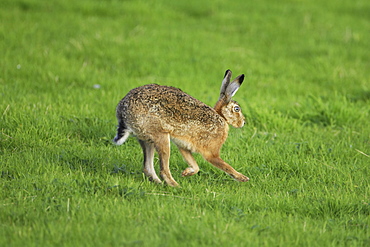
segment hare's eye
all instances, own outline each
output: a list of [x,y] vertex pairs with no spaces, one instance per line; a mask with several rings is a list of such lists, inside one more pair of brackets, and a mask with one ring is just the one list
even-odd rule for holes
[[234,110],[235,112],[239,112],[240,111],[240,107],[236,105],[235,107],[234,105]]

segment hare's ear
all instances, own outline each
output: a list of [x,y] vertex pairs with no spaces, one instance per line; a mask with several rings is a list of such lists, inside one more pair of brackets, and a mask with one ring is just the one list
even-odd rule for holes
[[244,79],[244,74],[237,76],[231,83],[230,82],[226,89],[225,94],[226,100],[228,103],[235,94],[238,90],[242,83]]
[[222,82],[221,88],[220,91],[220,96],[219,100],[220,99],[225,96],[225,93],[228,86],[230,82],[232,74],[231,70],[227,69],[229,70],[226,70],[223,81]]
[[231,83],[230,82],[226,89],[225,94],[226,96],[232,98],[230,97],[234,96],[237,91],[241,85],[244,79],[244,74],[237,76]]

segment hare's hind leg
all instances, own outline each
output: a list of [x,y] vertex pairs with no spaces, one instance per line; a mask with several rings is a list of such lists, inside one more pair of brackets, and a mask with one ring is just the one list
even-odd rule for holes
[[155,171],[154,166],[154,153],[155,149],[154,148],[154,144],[141,140],[137,139],[140,144],[142,148],[144,156],[143,169],[144,174],[150,178],[148,179],[157,183],[161,183],[161,181],[158,177]]
[[196,161],[192,155],[191,151],[188,150],[180,147],[178,147],[180,152],[188,164],[190,166],[188,167],[182,172],[182,176],[190,176],[195,174],[198,173],[199,169],[199,167]]
[[242,174],[236,171],[235,169],[220,158],[219,155],[209,154],[203,154],[204,158],[213,165],[218,168],[229,174],[231,177],[238,181],[243,182],[249,181],[249,178]]
[[157,133],[154,138],[153,141],[154,141],[154,145],[158,153],[160,161],[160,172],[161,176],[165,182],[169,185],[174,187],[178,186],[178,183],[174,180],[172,176],[169,168],[170,150],[170,135],[167,133]]

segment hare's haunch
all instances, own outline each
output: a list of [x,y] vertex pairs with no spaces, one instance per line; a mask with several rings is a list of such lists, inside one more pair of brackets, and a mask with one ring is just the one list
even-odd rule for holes
[[189,176],[197,173],[199,168],[191,152],[198,152],[210,163],[227,173],[236,180],[244,182],[250,179],[240,173],[220,158],[220,150],[228,135],[229,124],[238,128],[244,125],[245,119],[237,102],[231,99],[239,88],[245,78],[243,74],[237,77],[230,83],[231,71],[227,70],[223,79],[219,98],[214,108],[207,105],[187,94],[177,88],[151,84],[132,89],[118,104],[116,111],[118,122],[117,134],[113,141],[118,145],[123,144],[131,133],[136,136],[143,150],[144,158],[144,172],[152,181],[162,183],[155,171],[153,163],[154,151],[158,152],[160,163],[160,174],[163,180],[170,186],[179,186],[173,178],[169,169],[170,141],[176,144],[189,166],[182,172],[182,176]]

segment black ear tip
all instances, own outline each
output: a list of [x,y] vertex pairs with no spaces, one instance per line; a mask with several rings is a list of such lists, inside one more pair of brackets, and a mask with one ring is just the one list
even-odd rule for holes
[[227,69],[224,76],[225,78],[230,71],[231,73],[231,70],[229,69]]
[[245,75],[243,74],[241,74],[239,80],[240,83],[242,83],[244,79]]

